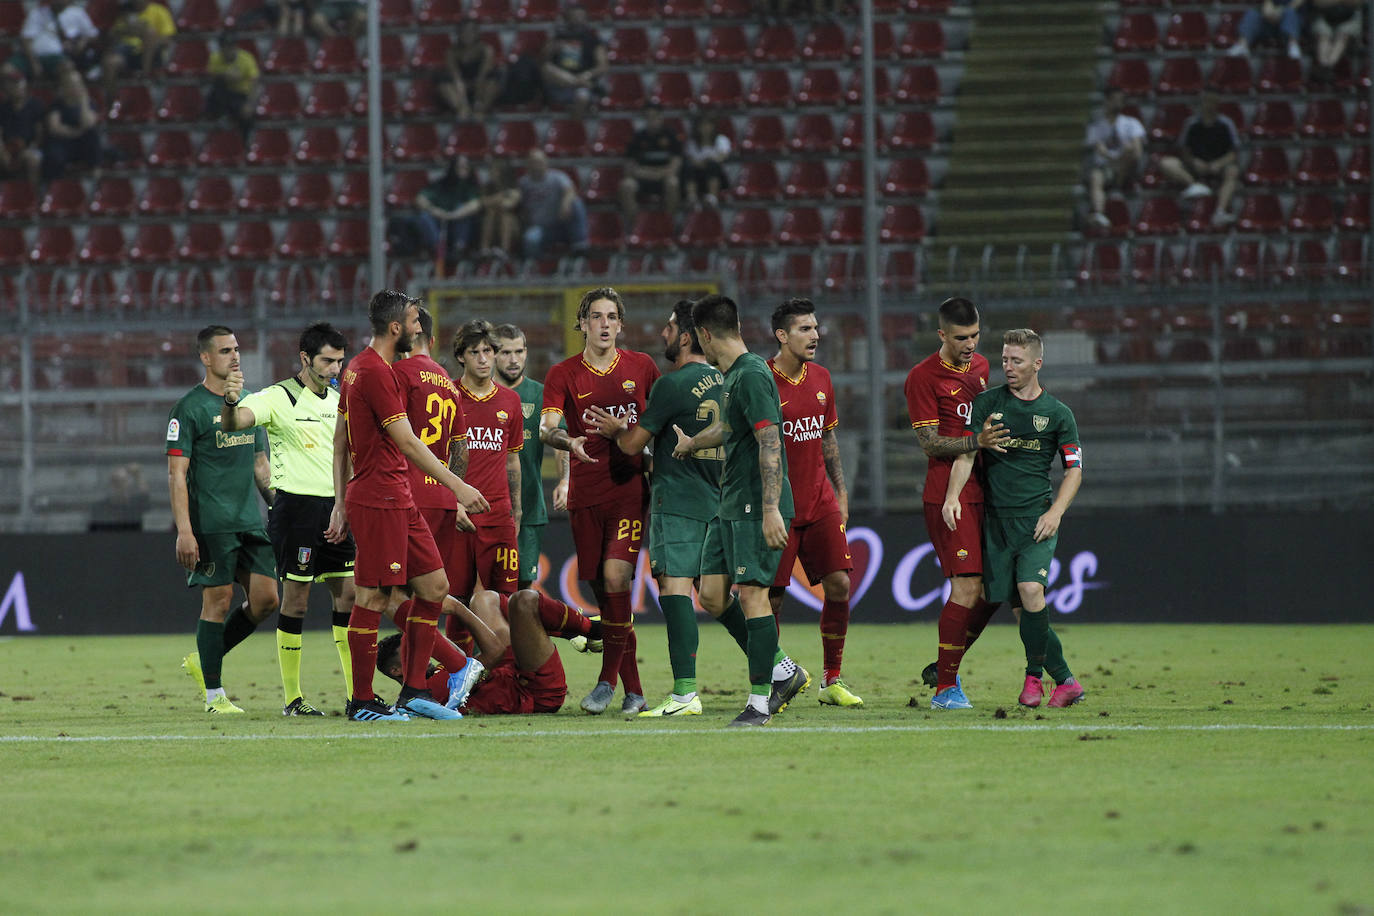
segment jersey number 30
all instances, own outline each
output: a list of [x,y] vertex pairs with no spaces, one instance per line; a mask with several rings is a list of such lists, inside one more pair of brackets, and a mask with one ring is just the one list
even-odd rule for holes
[[428,425],[420,431],[420,440],[427,446],[433,445],[443,437],[445,428],[451,428],[457,412],[457,405],[452,399],[444,397],[436,392],[429,395],[426,401],[426,409],[429,419]]

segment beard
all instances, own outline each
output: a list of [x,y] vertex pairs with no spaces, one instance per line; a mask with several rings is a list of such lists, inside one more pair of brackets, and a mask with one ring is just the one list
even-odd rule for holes
[[512,370],[501,368],[495,370],[507,384],[513,384],[519,379],[523,372],[523,367],[517,370]]
[[681,351],[681,346],[677,340],[673,340],[665,345],[664,355],[666,360],[670,363],[675,363],[679,356]]
[[414,347],[414,335],[403,333],[397,340],[394,351],[398,354],[410,353]]

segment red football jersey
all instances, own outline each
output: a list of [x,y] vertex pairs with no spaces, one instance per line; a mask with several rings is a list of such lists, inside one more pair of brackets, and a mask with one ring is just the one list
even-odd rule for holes
[[[935,426],[938,436],[960,438],[966,434],[965,424],[970,414],[973,399],[988,387],[989,363],[982,355],[975,353],[966,367],[958,368],[944,361],[938,351],[916,365],[909,373],[904,387],[912,429]],[[925,503],[943,504],[953,458],[929,458],[923,498]],[[983,502],[982,487],[977,475],[973,474],[961,493],[961,502],[973,504]]]
[[824,431],[834,429],[838,424],[833,387],[829,371],[813,362],[804,364],[798,378],[791,379],[777,368],[772,358],[767,361],[778,389],[783,420],[782,435],[786,451],[788,476],[791,484],[795,511],[794,524],[805,525],[838,511],[835,493],[826,473],[821,439]]
[[491,506],[491,510],[472,517],[475,523],[486,527],[509,522],[512,508],[507,471],[507,453],[518,453],[523,447],[523,420],[520,397],[514,390],[493,384],[493,390],[481,397],[475,395],[460,381],[458,386],[466,425],[468,464],[465,480],[482,493]]
[[408,464],[403,454],[384,429],[392,423],[406,420],[406,412],[400,382],[391,365],[371,347],[366,347],[350,361],[341,378],[339,411],[346,423],[353,475],[348,483],[345,498],[362,506],[385,508],[403,508],[412,505],[412,496],[408,480]]
[[610,441],[583,426],[582,414],[587,407],[595,405],[625,420],[628,427],[636,424],[645,407],[650,389],[661,374],[654,360],[646,354],[618,349],[613,364],[604,372],[597,371],[579,354],[552,367],[544,382],[543,413],[557,413],[565,419],[569,437],[586,436],[585,450],[597,462],[590,464],[572,458],[569,488],[569,509],[579,509],[621,499],[643,498],[643,457],[626,455]]
[[[458,391],[447,372],[428,355],[415,354],[397,362],[393,368],[400,382],[410,423],[417,436],[441,463],[447,465],[451,446],[465,435],[464,417]],[[456,509],[457,503],[453,492],[407,460],[408,476],[416,508]]]

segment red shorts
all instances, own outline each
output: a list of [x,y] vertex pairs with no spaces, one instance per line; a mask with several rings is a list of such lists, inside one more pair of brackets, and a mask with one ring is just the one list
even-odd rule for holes
[[512,594],[517,590],[519,565],[515,530],[513,520],[507,519],[506,524],[487,527],[480,526],[473,532],[457,531],[452,552],[446,554],[451,595],[462,598],[470,597],[479,579],[485,588],[506,595]]
[[362,506],[346,502],[347,517],[357,545],[357,556],[354,569],[355,584],[369,588],[401,585],[444,566],[428,525],[414,506],[393,509]]
[[594,581],[602,578],[602,565],[605,560],[622,560],[637,567],[643,535],[647,501],[642,494],[633,497],[570,511],[570,519],[579,570],[579,578],[584,581]]
[[544,664],[534,671],[521,671],[512,664],[504,664],[489,670],[487,678],[476,686],[463,709],[465,713],[484,715],[546,713],[555,713],[560,709],[567,695],[567,682],[559,653],[555,650]]
[[982,535],[983,503],[962,503],[961,516],[955,531],[950,531],[943,520],[941,504],[924,503],[924,512],[928,531],[934,551],[946,578],[958,575],[983,575]]
[[834,512],[812,523],[805,525],[792,524],[789,531],[788,542],[780,560],[773,588],[784,588],[790,583],[798,558],[811,585],[816,585],[829,573],[839,570],[850,571],[853,567],[844,525],[838,512]]
[[454,547],[460,533],[456,527],[456,509],[448,509],[436,507],[423,507],[419,509],[434,538],[439,555],[444,561],[444,566],[449,579],[451,593],[454,573],[448,558],[452,555]]

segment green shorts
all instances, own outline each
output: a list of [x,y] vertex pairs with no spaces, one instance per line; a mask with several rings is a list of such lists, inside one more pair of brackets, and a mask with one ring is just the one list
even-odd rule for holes
[[[769,549],[764,542],[761,522],[757,521],[737,521],[723,520],[717,517],[708,523],[701,551],[700,569],[701,575],[727,575],[733,583],[769,587],[774,580],[784,551]],[[784,525],[790,527],[791,519],[783,518]]]
[[1057,543],[1057,534],[1042,542],[1035,542],[1034,531],[1039,516],[1005,518],[987,514],[984,520],[984,541],[983,578],[988,601],[994,603],[1006,601],[1015,606],[1021,606],[1017,584],[1023,582],[1038,582],[1047,588],[1050,566]]
[[666,576],[671,577],[696,578],[701,572],[702,549],[708,526],[707,522],[683,516],[655,512],[650,519],[649,548],[651,574],[655,577]]
[[519,582],[533,582],[538,579],[539,565],[542,548],[543,525],[522,526],[519,530],[517,537],[517,545],[519,564],[519,570],[517,576]]
[[213,587],[234,584],[239,569],[276,579],[276,564],[271,542],[265,530],[260,528],[245,532],[198,534],[197,539],[201,560],[187,578],[188,587],[201,586]]

